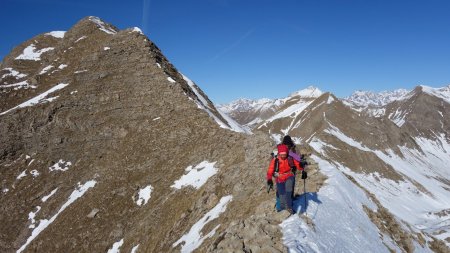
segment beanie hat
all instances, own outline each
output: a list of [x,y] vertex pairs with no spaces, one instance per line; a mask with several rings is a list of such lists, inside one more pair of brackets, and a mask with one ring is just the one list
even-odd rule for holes
[[285,135],[287,136],[284,136],[282,143],[283,144],[287,145],[289,149],[290,148],[295,146],[295,144],[294,143],[289,135]]
[[288,153],[289,150],[287,146],[283,144],[281,144],[277,146],[278,152],[278,154],[284,153]]

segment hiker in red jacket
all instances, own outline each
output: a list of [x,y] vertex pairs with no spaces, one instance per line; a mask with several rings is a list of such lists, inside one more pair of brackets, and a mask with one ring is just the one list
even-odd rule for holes
[[287,146],[283,144],[277,145],[278,153],[277,157],[272,159],[267,173],[267,183],[269,187],[273,186],[272,176],[276,178],[277,187],[277,191],[280,199],[281,210],[286,209],[289,213],[294,214],[292,196],[294,181],[295,179],[293,171],[298,170],[304,170],[296,159],[289,158],[288,154],[289,150]]

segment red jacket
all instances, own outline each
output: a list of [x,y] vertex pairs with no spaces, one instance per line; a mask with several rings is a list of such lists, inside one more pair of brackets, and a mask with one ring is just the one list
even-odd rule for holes
[[[286,181],[289,177],[294,176],[294,175],[291,170],[291,168],[289,164],[288,158],[284,159],[280,158],[278,158],[278,171],[279,175],[276,179],[277,183],[282,183]],[[277,158],[273,158],[270,163],[267,173],[267,180],[271,180],[274,172],[275,170],[275,159]],[[293,162],[297,170],[303,170],[303,169],[299,163],[299,162],[294,159],[292,159]]]

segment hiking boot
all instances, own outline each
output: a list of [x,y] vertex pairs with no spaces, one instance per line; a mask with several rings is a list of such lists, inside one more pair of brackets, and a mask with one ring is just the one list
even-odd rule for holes
[[296,213],[294,211],[294,210],[290,208],[289,208],[287,209],[286,209],[291,215]]

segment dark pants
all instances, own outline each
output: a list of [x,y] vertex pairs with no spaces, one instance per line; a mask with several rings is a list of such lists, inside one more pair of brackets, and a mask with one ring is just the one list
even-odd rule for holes
[[293,176],[288,178],[285,182],[281,183],[277,183],[277,193],[279,197],[280,201],[280,206],[281,210],[286,209],[292,209],[293,207],[293,202],[292,198],[294,182],[295,182],[295,176],[294,178]]

